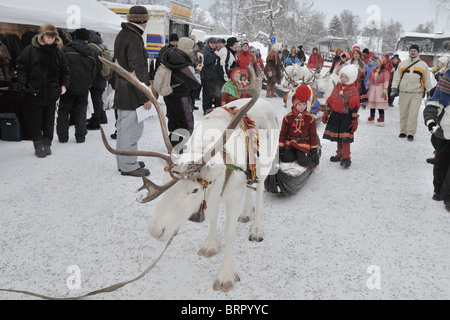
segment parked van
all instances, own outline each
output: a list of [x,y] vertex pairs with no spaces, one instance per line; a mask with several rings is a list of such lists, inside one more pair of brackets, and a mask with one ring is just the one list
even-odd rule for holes
[[327,38],[322,38],[317,41],[318,45],[317,45],[324,61],[331,61],[334,59],[335,55],[335,49],[338,48],[342,49],[344,51],[350,51],[350,46],[347,38],[331,37],[325,37]]

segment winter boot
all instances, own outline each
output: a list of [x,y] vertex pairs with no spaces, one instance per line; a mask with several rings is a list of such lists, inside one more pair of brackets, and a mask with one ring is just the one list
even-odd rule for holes
[[342,155],[335,155],[337,156],[332,156],[330,159],[331,162],[336,162],[334,163],[341,162],[342,158]]
[[369,124],[373,124],[374,122],[374,117],[372,116],[371,115],[368,119],[367,123]]
[[271,97],[271,84],[267,84],[266,89],[266,97],[269,98]]
[[49,145],[44,145],[43,148],[44,151],[47,156],[52,155],[52,153],[51,146]]
[[351,160],[349,159],[342,159],[340,165],[344,167],[346,169],[350,167],[351,165]]
[[42,143],[34,143],[35,151],[35,155],[39,158],[45,158],[46,156],[46,152],[45,154],[44,148]]
[[385,123],[384,125],[384,119],[382,118],[378,118],[377,121],[376,125],[380,127],[384,127]]

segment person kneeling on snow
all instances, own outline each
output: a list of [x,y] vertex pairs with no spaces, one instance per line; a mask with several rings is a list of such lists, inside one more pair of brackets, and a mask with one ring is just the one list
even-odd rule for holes
[[360,106],[359,92],[355,85],[358,75],[358,68],[354,65],[347,65],[340,70],[340,81],[333,90],[331,95],[327,101],[327,107],[322,118],[322,122],[327,125],[324,133],[323,138],[332,141],[337,142],[338,146],[336,156],[331,157],[330,162],[340,162],[341,166],[347,168],[351,166],[351,158],[350,145],[354,140],[354,134],[358,127],[358,113]]
[[280,161],[288,163],[296,161],[300,166],[307,167],[315,167],[319,164],[318,147],[318,138],[316,130],[316,122],[314,117],[307,110],[307,103],[311,96],[311,92],[309,88],[303,85],[298,87],[292,99],[293,104],[292,111],[285,116],[283,120],[279,140],[279,153]]

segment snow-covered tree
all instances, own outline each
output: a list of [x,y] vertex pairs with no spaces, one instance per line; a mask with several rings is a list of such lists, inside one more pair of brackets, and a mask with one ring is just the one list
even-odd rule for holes
[[343,29],[342,24],[338,16],[336,14],[331,20],[329,24],[328,31],[328,32],[330,36],[339,37],[343,37]]
[[434,22],[430,21],[426,22],[425,25],[423,24],[422,23],[417,26],[415,30],[414,28],[414,32],[423,33],[433,33],[434,31]]
[[359,25],[361,24],[361,20],[359,16],[354,14],[351,10],[345,9],[347,10],[342,11],[340,15],[340,20],[342,27],[342,32],[344,37],[349,39],[350,43],[354,43],[356,42],[356,38],[360,33]]

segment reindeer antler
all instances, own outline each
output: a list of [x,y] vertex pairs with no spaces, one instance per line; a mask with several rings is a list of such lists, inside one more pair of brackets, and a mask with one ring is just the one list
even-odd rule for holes
[[227,130],[234,130],[247,112],[253,107],[259,98],[262,85],[262,72],[258,64],[258,77],[251,65],[247,67],[251,81],[247,87],[240,91],[251,94],[252,98],[245,106],[244,105],[228,125],[221,138],[203,156],[200,164],[192,164],[188,165],[186,172],[180,173],[176,175],[173,171],[174,163],[172,159],[172,147],[168,136],[162,108],[151,92],[150,88],[139,81],[134,73],[133,74],[125,70],[117,63],[112,63],[100,57],[101,61],[109,66],[145,94],[157,109],[163,133],[165,143],[169,152],[169,155],[154,152],[132,151],[122,151],[113,149],[108,143],[102,127],[101,132],[103,141],[107,150],[116,155],[129,156],[140,156],[157,157],[166,161],[169,165],[169,170],[172,180],[163,186],[159,186],[143,176],[144,185],[137,191],[148,189],[148,195],[140,202],[145,203],[155,199],[182,179],[195,177],[200,171],[220,150],[226,143],[229,137]]
[[241,93],[242,92],[250,94],[252,98],[247,104],[243,106],[231,121],[223,133],[221,138],[206,152],[202,158],[202,163],[198,166],[194,168],[197,172],[201,170],[209,161],[212,158],[221,150],[226,143],[230,136],[226,134],[228,130],[234,130],[243,118],[248,111],[253,107],[260,96],[260,90],[261,92],[263,78],[261,69],[259,65],[257,65],[258,69],[258,73],[257,77],[253,67],[251,63],[247,68],[249,72],[249,78],[253,80],[249,84],[246,88],[241,89]]
[[151,87],[147,86],[139,80],[134,72],[132,74],[119,65],[118,60],[114,63],[103,58],[99,56],[100,61],[108,66],[112,69],[118,74],[127,80],[133,85],[145,94],[155,107],[157,111],[158,116],[162,131],[163,139],[169,154],[171,154],[173,150],[168,133],[167,126],[165,120],[163,109],[161,105],[154,96],[151,90]]
[[175,176],[172,170],[174,163],[172,159],[173,152],[173,148],[170,142],[167,126],[165,121],[163,109],[161,105],[154,96],[151,90],[151,88],[142,83],[136,76],[134,72],[132,74],[119,65],[117,61],[113,63],[99,56],[100,61],[108,66],[145,94],[153,104],[157,110],[158,116],[162,131],[163,138],[169,154],[163,154],[154,152],[134,151],[129,151],[115,150],[109,145],[103,130],[100,126],[103,143],[108,151],[115,155],[124,156],[141,156],[161,158],[167,162],[169,166],[169,170],[168,171],[172,178],[172,181],[163,186],[158,186],[143,176],[144,185],[137,191],[140,191],[147,188],[148,194],[142,201],[142,203],[148,202],[155,199],[184,177],[179,176]]

